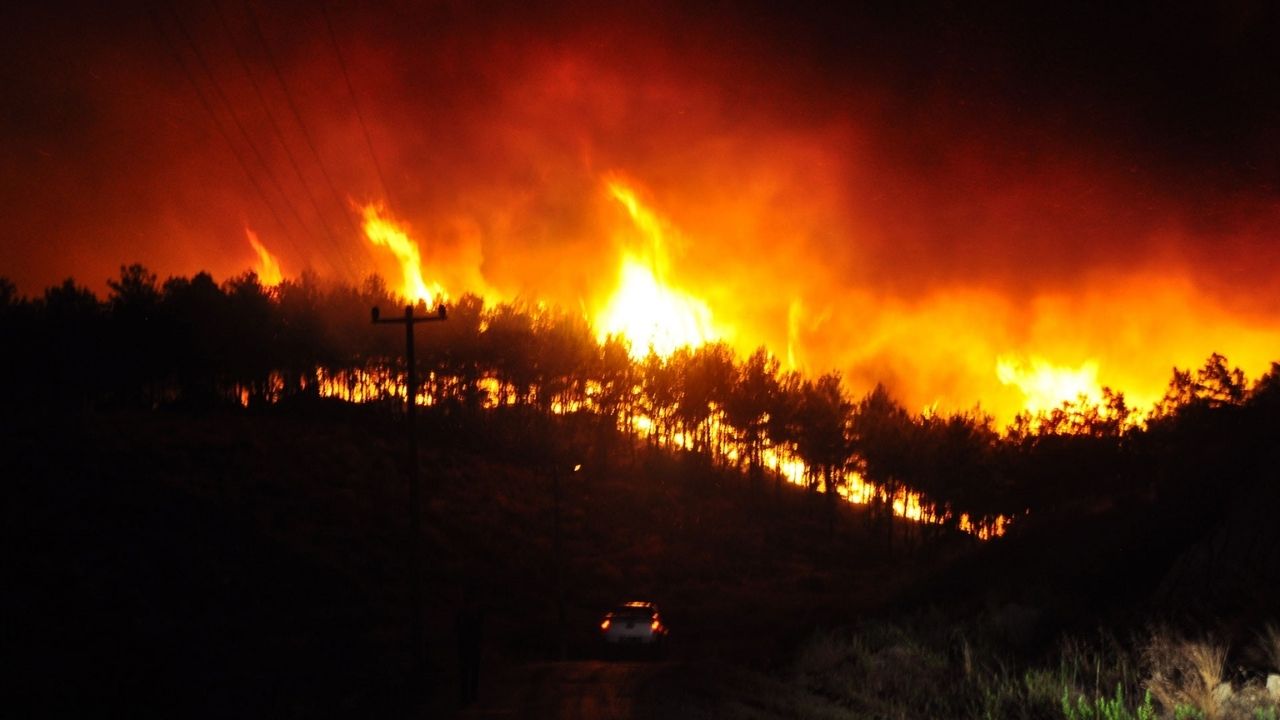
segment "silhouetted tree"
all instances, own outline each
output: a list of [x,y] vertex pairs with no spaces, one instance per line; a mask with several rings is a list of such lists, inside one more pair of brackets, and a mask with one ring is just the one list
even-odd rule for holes
[[1217,353],[1213,353],[1196,375],[1195,390],[1196,399],[1206,403],[1211,407],[1238,406],[1244,402],[1247,386],[1243,371],[1239,368],[1229,368],[1227,358]]
[[695,451],[719,454],[722,448],[712,444],[711,430],[713,412],[725,405],[733,379],[733,358],[731,350],[723,343],[710,343],[694,349],[682,348],[673,353],[667,362],[674,368],[677,381],[675,411],[684,432],[691,439]]
[[164,364],[184,402],[205,405],[214,403],[219,393],[219,386],[228,367],[228,354],[237,337],[232,325],[233,319],[226,306],[226,297],[209,274],[201,272],[192,278],[170,278],[164,283],[162,298],[164,334],[167,339]]
[[1206,361],[1205,365],[1193,374],[1191,370],[1181,370],[1175,367],[1168,389],[1153,414],[1153,419],[1160,420],[1194,408],[1213,409],[1228,406],[1237,406],[1243,403],[1248,390],[1243,371],[1238,368],[1229,368],[1227,358],[1215,352]]
[[[291,395],[301,393],[313,395],[320,391],[315,381],[315,370],[322,365],[324,328],[321,314],[322,292],[315,274],[305,273],[297,280],[285,280],[276,289],[279,317],[279,347],[280,367],[285,393]],[[363,309],[362,316],[367,318],[368,309]]]
[[[624,339],[616,336],[608,336],[597,347],[592,373],[597,390],[593,400],[598,413],[596,433],[594,443],[601,457],[612,457],[620,438],[629,438],[635,430],[634,426],[637,398],[640,391],[638,366],[629,355],[629,348]],[[637,443],[632,439],[626,443],[630,449],[630,459],[635,462]]]
[[106,338],[105,318],[102,307],[90,290],[76,285],[70,277],[60,285],[46,290],[38,322],[47,330],[38,335],[42,339],[38,347],[32,350],[45,361],[38,364],[42,371],[36,382],[50,389],[52,395],[63,403],[83,406],[90,403],[99,395],[112,367],[104,361],[102,349]]
[[[226,308],[232,321],[217,329],[216,334],[227,341],[227,365],[225,369],[232,384],[244,393],[244,400],[260,403],[269,401],[272,387],[271,378],[275,363],[273,347],[279,332],[274,305],[269,291],[261,285],[255,272],[248,272],[225,282],[224,291],[227,301]],[[354,352],[355,338],[350,338],[348,347]]]
[[[1100,402],[1081,397],[1044,412],[1021,414],[1002,437],[982,412],[911,416],[879,385],[854,405],[844,393],[837,373],[808,380],[759,349],[744,359],[719,342],[634,361],[623,338],[597,340],[583,315],[512,303],[489,308],[478,296],[466,295],[449,304],[449,323],[433,323],[415,334],[423,389],[437,406],[436,417],[475,420],[523,432],[529,447],[596,429],[594,439],[606,455],[619,429],[630,431],[638,414],[648,418],[650,443],[671,447],[680,432],[682,444],[720,463],[734,459],[756,476],[773,450],[779,458],[803,460],[810,489],[825,489],[833,510],[843,481],[856,469],[875,489],[871,516],[886,527],[886,543],[893,547],[892,502],[918,492],[927,515],[953,526],[964,513],[979,525],[1022,513],[1095,512],[1123,503],[1154,503],[1192,518],[1244,489],[1257,492],[1280,464],[1280,364],[1250,385],[1243,372],[1215,353],[1196,371],[1176,369],[1160,406],[1140,425],[1123,394],[1105,387]],[[250,272],[218,284],[206,272],[156,285],[156,276],[136,264],[122,267],[105,304],[70,279],[33,301],[20,298],[14,284],[0,277],[0,327],[9,349],[0,368],[17,386],[15,397],[49,397],[57,406],[193,404],[264,402],[320,391],[318,379],[343,383],[349,397],[391,397],[402,381],[402,337],[368,323],[369,306],[394,313],[399,302],[376,275],[357,288],[320,282],[312,273],[268,289]],[[484,412],[492,399],[508,411]]]
[[1254,406],[1273,408],[1280,404],[1280,363],[1272,362],[1268,371],[1261,376],[1255,383],[1249,394],[1248,403]]
[[547,413],[557,406],[564,412],[582,410],[586,401],[588,376],[595,359],[597,344],[584,318],[566,312],[545,310],[541,313],[536,330],[535,363],[538,408]]
[[106,281],[111,292],[108,298],[110,334],[101,362],[108,366],[116,401],[127,404],[155,405],[165,399],[160,379],[165,336],[159,321],[160,294],[156,276],[139,263],[121,267],[120,278]]
[[913,454],[916,459],[915,468],[910,481],[912,489],[922,494],[930,503],[934,521],[951,528],[956,527],[962,513],[976,519],[989,512],[989,498],[994,488],[995,476],[994,452],[1000,440],[991,416],[975,412],[926,416],[917,425]]
[[422,355],[430,360],[428,367],[435,369],[435,379],[431,389],[443,400],[452,400],[451,407],[460,407],[474,418],[491,399],[488,391],[482,384],[488,366],[482,341],[482,330],[485,320],[483,299],[473,294],[466,294],[448,306],[448,322],[429,324],[424,332],[429,342]]
[[4,339],[0,355],[0,377],[9,384],[4,396],[14,408],[28,405],[33,397],[39,393],[41,366],[49,359],[43,353],[44,349],[39,338],[48,333],[43,332],[37,333],[36,309],[31,302],[19,295],[16,285],[6,278],[0,276],[0,338]]
[[641,398],[642,410],[653,424],[653,433],[651,437],[654,442],[669,445],[672,441],[675,411],[678,400],[678,379],[674,366],[657,355],[651,348],[641,366],[641,381],[642,391]]
[[757,476],[762,465],[768,418],[780,390],[778,380],[779,362],[761,347],[735,368],[735,374],[725,406],[726,420],[737,432],[736,440],[744,451],[740,456],[740,461],[745,461],[753,478]]
[[0,276],[0,311],[7,311],[20,303],[21,299],[18,297],[16,285],[6,277]]
[[493,309],[487,316],[487,326],[482,335],[486,355],[492,363],[491,368],[499,388],[499,405],[528,404],[531,400],[531,393],[536,381],[534,322],[525,310],[513,304],[502,304]]
[[836,504],[840,498],[839,494],[851,456],[850,430],[852,405],[843,394],[840,374],[828,373],[804,385],[798,419],[800,427],[798,442],[798,454],[812,470],[811,490],[816,488],[816,481],[820,476],[826,495],[830,522],[834,523]]
[[914,427],[906,411],[893,400],[884,386],[878,384],[875,389],[858,402],[853,412],[851,434],[854,449],[863,460],[866,477],[879,491],[871,501],[872,515],[882,523],[885,529],[886,546],[892,547],[892,504],[905,488],[913,463],[912,449]]
[[629,350],[625,339],[611,334],[600,344],[597,365],[597,372],[600,388],[597,403],[602,415],[612,419],[624,428],[630,429],[637,387],[636,365],[629,356]]
[[[804,380],[797,371],[787,371],[778,377],[777,392],[771,397],[766,424],[767,433],[772,443],[784,456],[798,454],[798,448],[803,430],[801,415],[804,396]],[[776,477],[775,491],[779,490],[782,480],[782,475]]]

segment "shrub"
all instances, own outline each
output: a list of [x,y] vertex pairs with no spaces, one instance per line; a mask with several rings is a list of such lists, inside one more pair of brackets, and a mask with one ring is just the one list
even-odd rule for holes
[[1155,632],[1145,650],[1144,655],[1149,675],[1147,682],[1147,690],[1165,709],[1173,709],[1176,718],[1202,718],[1206,720],[1218,720],[1224,717],[1226,701],[1231,697],[1229,692],[1223,692],[1226,648],[1208,641],[1202,642],[1173,639],[1167,633]]
[[[1263,683],[1243,675],[1234,686],[1225,678],[1226,646],[1211,640],[1189,641],[1165,631],[1123,640],[1103,630],[1089,638],[1064,637],[1050,664],[1032,665],[1004,650],[1003,637],[994,637],[983,621],[948,625],[927,614],[897,622],[868,620],[850,628],[816,633],[797,655],[793,667],[796,692],[794,712],[777,717],[817,717],[840,716],[876,718],[957,717],[1009,720],[1042,720],[1053,717],[1086,720],[1280,720],[1280,710]],[[1280,650],[1280,631],[1270,625],[1260,636],[1268,652]],[[1275,664],[1273,660],[1259,660],[1253,667]]]
[[1075,689],[1078,694],[1091,695],[1101,697],[1108,693],[1109,689],[1118,685],[1133,694],[1142,689],[1142,681],[1132,649],[1136,641],[1123,642],[1112,634],[1099,630],[1096,639],[1087,640],[1068,636],[1061,641],[1059,652],[1059,673],[1063,686]]
[[1150,691],[1146,692],[1142,702],[1132,712],[1126,703],[1122,686],[1117,684],[1114,698],[1098,697],[1091,703],[1082,694],[1077,696],[1075,703],[1072,703],[1069,688],[1064,688],[1062,698],[1062,711],[1067,720],[1155,720],[1156,715]]
[[1275,673],[1280,673],[1280,627],[1269,622],[1260,634],[1259,639],[1259,646],[1263,659],[1268,665],[1268,670]]

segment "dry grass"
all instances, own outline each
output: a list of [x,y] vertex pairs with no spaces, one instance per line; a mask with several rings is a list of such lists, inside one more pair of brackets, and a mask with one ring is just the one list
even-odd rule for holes
[[1267,669],[1272,672],[1280,673],[1280,627],[1269,622],[1259,634],[1259,648],[1263,659],[1268,665]]
[[1157,632],[1153,636],[1144,653],[1149,675],[1147,687],[1153,697],[1170,712],[1180,708],[1193,708],[1199,711],[1205,720],[1219,720],[1226,717],[1226,703],[1230,696],[1217,689],[1225,682],[1226,647],[1210,642],[1188,641],[1174,638],[1165,633]]
[[[854,626],[815,633],[796,655],[788,677],[723,666],[711,680],[679,671],[684,694],[677,699],[658,698],[663,704],[654,717],[726,718],[734,720],[795,720],[813,718],[987,718],[1005,720],[1280,720],[1280,707],[1260,679],[1261,655],[1229,683],[1226,674],[1227,646],[1213,637],[1191,642],[1166,630],[1122,640],[1104,631],[1093,638],[1063,638],[1054,663],[1025,665],[992,640],[990,623],[980,620],[946,624],[943,618],[923,615],[893,621],[866,619]],[[1280,637],[1271,627],[1258,635],[1269,642]],[[690,703],[703,711],[692,715],[683,712]]]

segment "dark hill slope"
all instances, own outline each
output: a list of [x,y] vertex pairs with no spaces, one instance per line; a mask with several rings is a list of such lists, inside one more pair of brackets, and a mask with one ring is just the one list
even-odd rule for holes
[[[323,404],[246,413],[139,412],[6,421],[7,493],[5,531],[12,559],[5,599],[5,645],[17,660],[11,705],[67,715],[88,708],[204,716],[365,714],[398,708],[407,666],[407,499],[402,418],[378,409]],[[882,597],[892,567],[867,540],[864,517],[843,508],[831,529],[826,504],[798,489],[750,482],[736,472],[709,467],[699,458],[647,450],[562,418],[553,422],[494,415],[473,426],[427,413],[423,418],[420,466],[428,500],[424,522],[426,603],[431,672],[440,696],[451,695],[454,617],[466,587],[486,605],[486,652],[491,661],[555,656],[559,644],[555,553],[555,471],[560,471],[561,583],[568,651],[586,654],[600,609],[623,598],[653,598],[663,606],[682,654],[767,661],[814,625],[840,622]]]

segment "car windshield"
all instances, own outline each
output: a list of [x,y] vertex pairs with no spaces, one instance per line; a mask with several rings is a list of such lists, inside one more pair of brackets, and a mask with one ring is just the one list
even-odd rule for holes
[[628,607],[620,607],[614,609],[610,614],[613,618],[621,620],[649,620],[655,614],[653,610],[648,608]]

